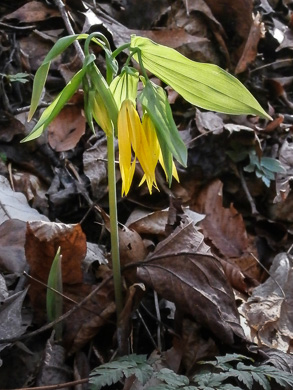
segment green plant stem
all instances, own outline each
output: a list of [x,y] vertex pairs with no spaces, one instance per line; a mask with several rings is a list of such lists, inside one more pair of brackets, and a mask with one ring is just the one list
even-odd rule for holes
[[110,228],[111,242],[111,246],[112,264],[114,285],[116,308],[117,318],[117,322],[119,321],[119,317],[121,313],[123,307],[122,290],[121,271],[120,264],[119,245],[118,226],[117,209],[116,188],[115,160],[115,158],[114,131],[112,134],[107,137],[108,169],[108,177],[109,199]]

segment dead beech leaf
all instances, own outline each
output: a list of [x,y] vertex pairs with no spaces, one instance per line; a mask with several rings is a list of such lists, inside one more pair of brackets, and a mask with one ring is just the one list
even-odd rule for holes
[[30,1],[25,4],[19,8],[15,11],[5,16],[4,20],[16,19],[23,23],[41,22],[50,18],[55,17],[60,17],[59,11],[51,7],[46,6],[46,4],[38,1]]
[[251,296],[239,309],[240,313],[246,318],[248,325],[252,328],[252,333],[256,332],[259,345],[263,345],[281,350],[281,351],[291,353],[292,351],[293,329],[293,312],[292,308],[293,302],[293,294],[292,290],[293,276],[292,260],[290,256],[285,253],[281,253],[276,256],[270,269],[270,277],[262,284],[254,289]]
[[59,345],[55,343],[53,337],[52,337],[47,341],[46,346],[42,360],[39,365],[40,365],[36,382],[36,386],[40,386],[53,385],[70,381],[72,374],[70,367],[66,365],[65,361],[66,359],[66,352],[63,346]]
[[289,137],[283,143],[280,149],[279,154],[279,160],[282,164],[286,170],[287,174],[276,173],[276,192],[277,194],[274,200],[274,203],[286,200],[291,190],[290,186],[290,182],[293,177],[293,159],[292,157],[293,145]]
[[[122,266],[126,266],[127,264],[134,263],[144,260],[147,253],[144,243],[140,235],[134,230],[130,229],[126,226],[122,226],[118,231],[119,239],[120,260]],[[108,214],[104,210],[97,206],[95,206],[100,212],[105,224],[106,229],[110,232],[110,219]],[[130,273],[132,271],[126,271]]]
[[[86,253],[86,241],[85,236],[81,229],[80,225],[68,225],[59,223],[36,221],[28,222],[27,227],[25,249],[27,260],[30,266],[30,272],[31,276],[46,284],[53,259],[59,246],[61,247],[62,261],[62,273],[63,283],[69,285],[82,283],[83,277],[81,267],[81,263]],[[44,315],[46,288],[37,282],[30,281],[29,295],[35,311],[36,318],[44,319]]]
[[[84,173],[88,178],[90,182],[91,190],[93,195],[94,201],[98,201],[106,195],[108,190],[108,182],[107,159],[107,144],[106,137],[102,138],[103,139],[98,139],[94,145],[88,149],[84,151],[83,156],[83,161]],[[117,174],[117,179],[119,177]]]
[[[105,286],[90,300],[83,306],[72,314],[65,322],[66,327],[66,331],[64,335],[64,343],[71,354],[79,350],[97,335],[102,327],[109,322],[109,320],[116,311],[116,307],[114,299],[114,292],[113,283],[111,282]],[[78,302],[79,302],[92,292],[97,286],[83,284],[81,285],[76,285],[66,286],[66,290],[64,292],[66,296]],[[65,309],[69,310],[73,304],[69,302],[65,302]]]
[[[27,292],[27,288],[6,298],[5,300],[1,302],[0,311],[0,321],[1,325],[0,332],[0,340],[12,337],[16,337],[22,335],[30,324],[23,321],[22,316],[22,310],[23,302]],[[0,344],[0,351],[5,348],[8,344]]]
[[65,106],[61,111],[57,117],[52,121],[48,127],[48,141],[51,147],[58,152],[67,151],[74,148],[77,144],[82,136],[84,135],[86,126],[85,125],[86,121],[81,109],[77,104],[72,106]]
[[154,255],[146,260],[137,270],[138,278],[164,298],[175,303],[177,309],[182,313],[193,317],[196,322],[212,332],[214,336],[221,340],[225,344],[232,345],[234,342],[234,334],[244,337],[240,324],[233,292],[227,280],[220,264],[214,257],[201,254],[192,254],[186,255],[178,253],[166,254],[161,253],[160,255]]
[[48,221],[48,218],[46,216],[42,215],[36,210],[30,207],[25,196],[22,193],[13,191],[8,181],[4,176],[0,176],[0,223],[1,223],[9,219],[16,219],[24,221],[35,220],[39,219],[41,220]]
[[129,345],[128,341],[132,330],[132,315],[139,305],[144,294],[146,290],[144,284],[140,283],[135,283],[128,288],[125,303],[119,319],[118,333],[117,337],[119,338],[119,353],[123,355],[123,354],[127,354],[129,349]]
[[220,180],[215,180],[202,190],[198,197],[196,204],[193,208],[197,211],[206,215],[206,217],[200,224],[203,229],[205,237],[209,238],[213,244],[221,253],[223,255],[230,258],[236,257],[240,257],[247,248],[248,244],[247,235],[244,222],[242,217],[231,203],[229,208],[223,208],[222,190],[223,185]]
[[219,261],[212,256],[209,248],[203,241],[203,236],[196,228],[189,218],[183,216],[181,225],[168,237],[157,245],[155,250],[137,270],[137,277],[164,298],[174,303],[180,312],[192,317],[201,325],[211,330],[213,334],[227,344],[233,344],[234,334],[243,336],[242,329],[239,323],[238,314],[232,289],[229,284]]
[[240,268],[237,264],[233,264],[225,260],[221,259],[218,260],[220,261],[226,276],[231,286],[238,291],[244,293],[248,293],[254,287],[258,285],[258,282],[254,279],[244,274]]
[[26,265],[26,261],[24,247],[25,242],[26,222],[14,219],[11,219],[4,222],[0,225],[0,245],[1,249],[0,254],[0,271],[7,273],[14,273],[19,274],[23,272]]
[[247,69],[248,65],[254,61],[257,55],[258,51],[258,44],[261,38],[262,38],[264,26],[261,22],[261,17],[259,13],[253,18],[253,22],[251,25],[250,31],[241,56],[234,72],[236,74],[242,73]]
[[181,225],[175,229],[176,230],[165,239],[158,244],[154,252],[153,251],[153,256],[159,256],[163,255],[165,256],[183,253],[190,254],[207,254],[212,255],[211,251],[209,246],[205,244],[203,235],[194,224],[194,223],[188,216],[184,215],[182,217]]
[[[234,0],[223,0],[219,1],[211,0],[204,0],[208,5],[217,21],[220,22],[224,29],[226,34],[225,40],[229,49],[229,53],[231,54],[231,62],[236,65],[242,53],[250,31],[250,27],[253,22],[252,18],[253,2],[252,0],[238,0],[237,2]],[[234,23],[231,23],[232,19]]]
[[[169,208],[167,209],[157,211],[149,213],[149,210],[138,208],[136,208],[130,215],[126,223],[129,228],[135,231],[140,234],[148,234],[165,235],[166,231],[166,225],[168,221]],[[193,211],[186,207],[182,207],[184,212],[195,224],[201,221],[204,217],[204,216]]]

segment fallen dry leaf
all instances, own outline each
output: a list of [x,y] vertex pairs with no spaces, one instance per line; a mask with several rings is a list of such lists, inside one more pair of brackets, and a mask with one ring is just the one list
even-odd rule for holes
[[180,226],[166,239],[159,244],[151,256],[147,258],[143,264],[139,266],[137,272],[138,278],[164,298],[176,304],[177,310],[182,313],[193,317],[196,322],[208,329],[225,343],[230,344],[234,343],[234,334],[243,336],[235,303],[234,295],[221,266],[220,262],[210,255],[210,249],[203,241],[203,236],[197,231],[192,222],[187,221]]
[[263,345],[281,350],[288,353],[292,352],[291,345],[293,337],[293,312],[292,308],[293,298],[292,291],[293,273],[291,256],[283,252],[276,256],[270,269],[270,277],[262,284],[254,289],[251,296],[239,309],[240,313],[246,318],[247,322],[251,328],[253,334],[256,333],[259,345]]
[[24,221],[38,220],[48,221],[48,218],[46,216],[42,215],[36,210],[30,207],[25,196],[22,193],[13,191],[8,181],[4,176],[0,176],[0,222],[2,223],[8,219],[16,219]]
[[[30,266],[30,275],[40,281],[46,284],[53,260],[59,246],[61,247],[62,261],[62,277],[64,285],[81,284],[83,279],[81,267],[81,263],[86,253],[86,241],[85,236],[81,229],[80,225],[67,225],[62,223],[58,223],[37,221],[28,222],[26,235],[25,250],[27,260]],[[34,308],[35,317],[42,322],[46,318],[45,311],[45,304],[46,288],[42,285],[34,281],[30,281],[29,295]]]
[[230,204],[229,208],[224,208],[223,205],[222,189],[223,185],[220,180],[214,180],[202,190],[197,199],[194,210],[206,215],[206,217],[201,223],[205,237],[209,239],[220,253],[228,258],[239,257],[247,250],[248,242],[245,225],[241,214]]
[[247,68],[255,59],[257,55],[258,51],[258,45],[260,40],[264,35],[264,26],[261,21],[261,17],[258,13],[253,19],[247,40],[244,47],[241,57],[238,62],[236,67],[234,73],[237,74],[244,72]]
[[158,256],[154,255],[142,265],[138,267],[137,274],[139,279],[143,281],[147,286],[155,290],[162,297],[175,303],[178,310],[184,314],[192,316],[195,321],[212,332],[215,337],[219,339],[224,343],[230,345],[234,344],[234,334],[243,337],[242,329],[240,325],[233,292],[227,280],[220,264],[214,257],[206,255],[197,254],[183,255],[178,254],[174,255]]
[[[75,104],[73,105],[69,105],[64,107],[56,118],[49,124],[48,129],[48,141],[51,147],[58,152],[67,151],[74,148],[77,144],[82,136],[84,135],[86,126],[86,121],[80,104]],[[69,101],[69,103],[72,103],[79,98],[75,96],[74,98]]]
[[23,23],[41,22],[50,18],[55,17],[60,17],[59,11],[51,7],[46,6],[46,4],[38,1],[30,1],[25,4],[19,8],[15,11],[5,16],[4,20],[16,19]]
[[0,224],[0,245],[1,249],[0,256],[0,268],[1,272],[17,274],[21,274],[24,270],[27,263],[26,262],[24,247],[25,242],[26,226],[26,222],[14,219],[10,219]]
[[233,0],[224,0],[220,1],[210,0],[205,0],[218,22],[220,22],[227,35],[226,41],[231,57],[232,64],[236,65],[242,53],[250,31],[250,27],[253,22],[252,16],[253,2],[252,0],[239,0],[236,2]]

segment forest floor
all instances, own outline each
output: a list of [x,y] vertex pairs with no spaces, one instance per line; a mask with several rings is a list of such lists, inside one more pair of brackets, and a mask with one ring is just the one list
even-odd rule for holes
[[[156,358],[157,370],[167,368],[190,378],[198,371],[198,362],[233,353],[236,364],[240,354],[253,359],[255,365],[267,364],[293,374],[292,344],[293,336],[292,286],[293,196],[291,189],[293,174],[293,71],[293,2],[289,0],[159,0],[129,0],[95,1],[67,0],[65,9],[60,1],[3,1],[0,5],[0,338],[0,389],[38,387],[72,382],[67,388],[87,388],[89,375],[93,369],[120,356],[133,354]],[[164,171],[157,171],[158,189],[150,195],[145,185],[138,186],[143,175],[137,166],[130,193],[122,198],[120,174],[117,163],[118,210],[121,258],[125,304],[117,329],[108,226],[107,150],[105,133],[97,127],[94,135],[87,125],[83,110],[83,93],[79,90],[41,137],[26,143],[20,142],[31,130],[42,112],[79,69],[81,60],[72,46],[52,62],[40,105],[32,121],[27,121],[34,75],[48,52],[59,38],[68,34],[68,25],[76,33],[102,32],[108,39],[113,49],[129,41],[131,34],[140,35],[177,50],[194,61],[216,64],[235,76],[243,83],[271,117],[271,121],[254,116],[221,114],[200,109],[187,103],[171,88],[165,86],[179,132],[188,149],[188,166],[177,166],[180,182],[174,181],[170,189],[164,181]],[[62,253],[63,303],[63,321],[48,321],[46,308],[46,286],[52,262],[59,245]],[[120,381],[119,388],[138,389],[151,387],[130,381]],[[224,383],[235,388],[255,388],[234,378]],[[102,52],[95,50],[100,69],[105,69],[105,59]],[[54,339],[58,324],[63,327],[62,341]],[[126,57],[122,54],[117,58],[121,68]],[[214,389],[232,389],[215,385]],[[169,383],[166,389],[176,389]]]

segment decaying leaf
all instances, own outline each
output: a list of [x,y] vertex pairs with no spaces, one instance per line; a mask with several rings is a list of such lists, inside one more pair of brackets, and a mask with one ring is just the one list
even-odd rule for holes
[[0,257],[0,269],[2,272],[19,274],[24,271],[26,265],[26,261],[24,248],[26,227],[26,222],[15,219],[11,219],[4,222],[0,225],[0,244],[1,248]]
[[14,192],[11,188],[8,181],[4,176],[0,176],[0,221],[1,223],[8,219],[13,219],[13,218],[24,221],[38,220],[48,221],[48,218],[29,206],[27,200],[23,194],[19,192]]
[[[85,236],[81,229],[80,225],[68,225],[59,223],[36,221],[31,221],[27,226],[25,249],[27,260],[30,266],[30,272],[31,276],[46,284],[48,279],[49,272],[58,247],[61,246],[62,260],[62,273],[63,283],[69,285],[82,283],[83,279],[81,267],[81,262],[85,256],[86,252],[86,245]],[[44,310],[45,304],[46,288],[40,284],[32,281],[29,291],[29,295],[35,310],[35,316],[40,319],[45,319],[45,314]]]
[[254,289],[252,295],[240,308],[240,313],[245,317],[253,332],[256,332],[259,345],[264,345],[269,347],[278,349],[285,352],[291,352],[291,345],[293,337],[293,317],[292,304],[293,300],[292,289],[293,278],[292,261],[291,256],[283,252],[276,256],[270,269],[270,277],[262,284]]
[[[140,234],[155,234],[164,236],[166,233],[166,224],[168,223],[168,219],[169,209],[166,209],[153,212],[139,208],[136,208],[131,214],[127,220],[126,224],[129,228],[134,230]],[[195,212],[184,206],[184,214],[188,216],[196,224],[204,219],[204,215]]]
[[48,141],[51,147],[58,152],[66,151],[72,149],[76,146],[80,139],[85,133],[86,122],[80,106],[76,105],[72,106],[65,106],[61,111],[59,115],[52,121],[48,127]]
[[71,380],[72,376],[72,372],[69,366],[65,364],[66,355],[66,351],[63,346],[55,344],[53,340],[50,338],[47,342],[43,358],[41,362],[36,383],[37,386],[52,385],[61,383],[65,383]]
[[240,257],[247,248],[248,244],[246,229],[242,216],[241,216],[231,203],[229,208],[224,208],[223,205],[222,189],[223,185],[220,180],[216,180],[211,183],[202,191],[198,197],[196,205],[194,208],[197,211],[206,215],[206,218],[201,223],[205,235],[224,256],[230,257]]
[[[23,321],[21,312],[22,308],[23,302],[27,293],[27,289],[23,290],[23,291],[16,293],[11,296],[6,298],[2,303],[1,301],[0,314],[1,329],[0,332],[0,339],[6,339],[12,337],[16,337],[22,335],[30,324]],[[0,350],[4,349],[8,344],[0,344]]]
[[29,23],[41,21],[54,17],[60,16],[59,12],[55,9],[51,7],[48,7],[45,3],[41,3],[37,1],[29,1],[21,7],[15,11],[5,16],[6,20],[16,19],[23,23]]
[[188,221],[186,225],[180,226],[165,240],[160,243],[152,255],[146,259],[143,265],[139,266],[137,273],[139,278],[149,287],[153,288],[160,295],[166,299],[175,303],[178,310],[185,315],[192,316],[196,322],[207,328],[217,337],[227,344],[232,344],[234,340],[234,333],[243,338],[243,333],[240,325],[233,292],[227,280],[220,263],[211,254],[209,247],[200,238],[204,237],[198,233],[192,222]]

